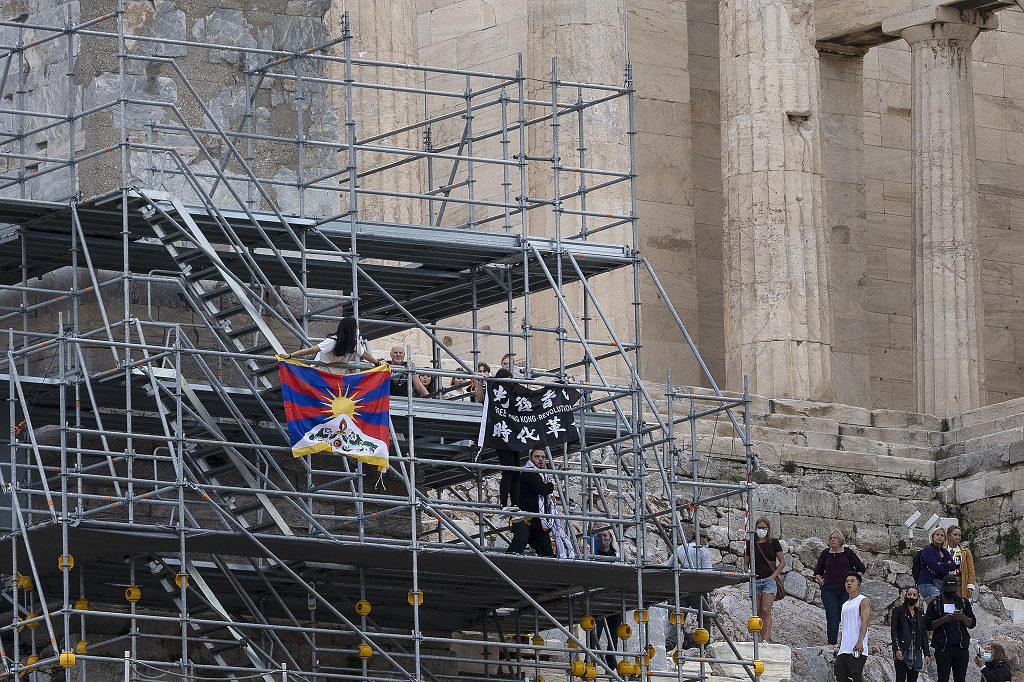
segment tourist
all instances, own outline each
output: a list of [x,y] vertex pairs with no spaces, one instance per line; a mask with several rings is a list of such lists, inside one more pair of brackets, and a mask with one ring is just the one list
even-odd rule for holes
[[477,367],[478,375],[471,379],[469,387],[466,392],[470,394],[470,400],[473,402],[483,402],[484,397],[483,393],[486,383],[486,379],[490,377],[491,373],[491,368],[486,362],[480,362]]
[[417,373],[416,376],[426,392],[420,397],[426,397],[431,398],[436,397],[433,390],[434,382],[434,376],[430,374]]
[[[392,370],[390,392],[391,396],[407,397],[409,390],[406,368],[406,352],[404,346],[396,344],[390,349],[390,366]],[[412,379],[412,386],[415,396],[424,397],[429,393],[421,382],[418,375],[413,374]]]
[[358,336],[356,319],[352,317],[344,317],[338,323],[336,332],[317,344],[292,353],[283,353],[282,358],[297,358],[316,353],[314,360],[320,369],[338,374],[344,374],[354,371],[354,363],[361,359],[372,364],[376,364],[376,360],[370,352],[365,340]]
[[969,658],[970,636],[968,629],[975,627],[976,621],[970,602],[957,594],[960,581],[956,575],[950,574],[943,578],[941,596],[933,600],[927,607],[925,618],[926,624],[932,635],[931,641],[938,672],[938,682],[949,682],[951,671],[954,682],[965,682]]
[[[711,555],[708,546],[709,537],[706,529],[699,529],[699,542],[684,542],[678,546],[665,563],[666,567],[688,570],[709,570],[713,568]],[[701,607],[702,597],[701,593],[695,592],[680,596],[680,604],[685,607],[699,611]],[[666,650],[669,651],[677,647],[676,637],[677,627],[670,624],[666,630]],[[668,609],[673,610],[673,606],[669,605]]]
[[834,646],[837,642],[841,608],[847,597],[845,582],[847,574],[852,571],[863,574],[866,570],[863,562],[853,550],[845,546],[845,536],[839,529],[832,529],[828,535],[827,546],[819,555],[814,571],[814,578],[821,588],[821,597],[826,616],[827,643]]
[[837,655],[835,660],[834,671],[837,682],[862,682],[862,675],[869,649],[868,632],[871,610],[870,600],[860,593],[862,578],[858,572],[850,572],[844,581],[849,599],[842,605]]
[[980,672],[984,682],[1012,682],[1013,676],[1005,649],[1000,643],[991,642],[982,648],[981,652],[975,659],[976,665],[982,668]]
[[706,530],[702,528],[699,532],[699,542],[685,542],[679,545],[665,563],[667,567],[677,567],[690,570],[712,570],[712,562],[708,542],[709,538]]
[[971,599],[976,588],[975,581],[975,572],[972,552],[966,547],[962,545],[962,529],[957,525],[951,525],[946,530],[946,546],[952,557],[953,562],[957,567],[955,572],[960,578],[960,585],[958,589],[958,594],[966,599]]
[[[617,650],[617,630],[623,621],[621,613],[615,613],[599,619],[594,630],[589,633],[589,646],[593,649],[598,649],[600,645],[600,638],[602,634],[607,638],[607,650]],[[594,537],[594,555],[602,557],[611,557],[618,558],[618,553],[613,532],[609,526],[597,531]],[[605,659],[609,668],[615,669],[617,662],[615,655],[608,654]]]
[[931,543],[923,548],[920,553],[920,570],[918,575],[914,576],[921,596],[930,602],[940,594],[944,578],[949,574],[955,572],[957,566],[953,561],[951,553],[944,547],[946,536],[945,530],[941,528],[935,528],[931,534]]
[[[541,448],[531,451],[529,461],[519,479],[518,505],[522,511],[538,514],[546,507],[550,496],[554,491],[554,483],[545,480],[541,472],[546,466],[546,453]],[[539,556],[554,556],[549,530],[544,527],[543,519],[538,516],[516,520],[512,525],[512,540],[507,552],[521,555],[528,543]]]
[[[775,597],[778,592],[776,581],[786,564],[785,555],[779,540],[772,536],[770,523],[767,518],[761,517],[755,523],[755,555],[754,564],[755,574],[754,595],[758,613],[762,620],[761,641],[767,643],[771,641],[772,611]],[[744,557],[744,569],[750,571],[749,547],[746,547]]]
[[903,601],[893,607],[890,615],[891,639],[896,677],[896,682],[916,682],[920,671],[929,665],[929,657],[928,631],[924,618],[924,606],[916,586],[911,586],[906,589]]

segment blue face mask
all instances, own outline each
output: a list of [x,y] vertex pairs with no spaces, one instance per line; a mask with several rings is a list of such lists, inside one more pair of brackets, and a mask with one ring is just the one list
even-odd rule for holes
[[992,653],[987,651],[982,653],[982,657],[983,661],[987,663],[992,661]]

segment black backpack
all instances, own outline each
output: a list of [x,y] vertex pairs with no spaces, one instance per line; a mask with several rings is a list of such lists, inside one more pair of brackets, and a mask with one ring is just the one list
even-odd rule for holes
[[925,569],[922,559],[922,550],[918,550],[913,556],[911,572],[915,583],[919,583],[919,577]]

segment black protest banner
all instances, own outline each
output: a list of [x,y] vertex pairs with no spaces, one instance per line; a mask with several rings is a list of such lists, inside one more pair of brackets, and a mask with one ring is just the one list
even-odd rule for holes
[[531,390],[519,384],[488,382],[484,405],[484,418],[482,422],[478,441],[482,446],[496,449],[518,451],[548,447],[577,441],[579,437],[573,411],[582,394],[574,388],[546,387],[536,390]]

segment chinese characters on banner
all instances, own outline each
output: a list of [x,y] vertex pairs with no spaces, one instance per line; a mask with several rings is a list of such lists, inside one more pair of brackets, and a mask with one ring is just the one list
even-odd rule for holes
[[481,446],[504,450],[523,451],[577,441],[579,437],[573,411],[582,394],[574,388],[544,387],[538,390],[531,390],[517,384],[488,382],[484,405],[484,415],[478,440]]

